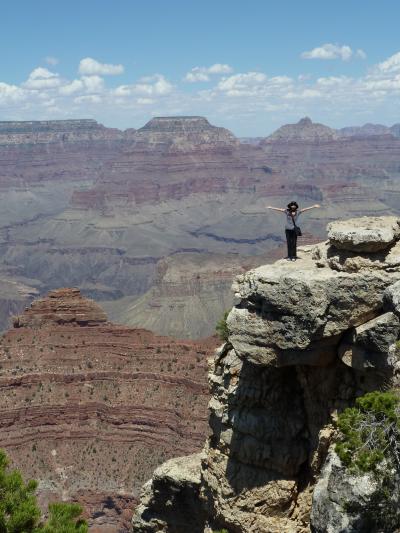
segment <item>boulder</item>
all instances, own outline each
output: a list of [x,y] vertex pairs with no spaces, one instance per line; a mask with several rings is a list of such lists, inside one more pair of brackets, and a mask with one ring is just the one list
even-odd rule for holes
[[342,464],[336,453],[331,449],[319,479],[314,489],[311,517],[311,528],[314,533],[354,533],[368,530],[362,528],[362,516],[356,513],[352,514],[348,511],[352,507],[362,508],[369,500],[376,488],[376,484],[370,475],[351,475]]
[[365,323],[380,313],[385,288],[399,278],[400,273],[390,273],[377,269],[363,269],[355,273],[342,272],[328,268],[320,268],[314,258],[311,250],[301,251],[301,260],[295,263],[283,261],[260,267],[236,278],[233,289],[241,302],[231,310],[227,320],[230,341],[238,354],[258,364],[282,366],[298,364],[326,365],[334,358],[332,347],[338,343],[338,337],[350,328]]
[[383,298],[384,308],[387,310],[392,311],[398,316],[400,316],[400,281],[398,281],[388,287],[384,292]]
[[352,252],[363,252],[374,253],[386,249],[398,239],[400,235],[400,222],[398,217],[392,216],[384,217],[365,217],[331,222],[327,227],[329,241],[334,247]]
[[201,453],[186,456],[174,458],[164,463],[154,471],[153,478],[143,486],[140,503],[136,510],[132,523],[132,531],[139,533],[158,533],[162,532],[175,533],[180,533],[184,531],[189,531],[193,533],[204,533],[204,519],[201,508],[198,504],[201,475]]
[[400,321],[392,312],[388,312],[349,331],[345,336],[338,349],[338,354],[342,361],[349,366],[361,370],[367,368],[385,369],[394,361],[395,351],[395,343],[398,337],[400,330]]

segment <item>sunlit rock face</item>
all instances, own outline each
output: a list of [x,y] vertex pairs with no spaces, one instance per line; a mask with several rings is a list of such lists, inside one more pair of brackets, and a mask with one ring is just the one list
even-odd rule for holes
[[[200,507],[203,513],[197,521],[204,530],[225,528],[236,533],[252,531],[273,532],[309,532],[311,511],[314,531],[339,533],[342,524],[351,522],[345,517],[338,521],[334,478],[357,498],[357,483],[346,477],[346,472],[327,465],[321,473],[329,448],[332,461],[335,413],[354,403],[356,396],[383,386],[398,386],[396,375],[400,366],[396,342],[400,331],[399,312],[400,256],[397,218],[364,218],[331,223],[331,240],[301,248],[297,262],[280,261],[251,270],[236,278],[233,287],[237,301],[227,319],[229,339],[216,353],[209,372],[211,397],[209,422],[212,432],[204,447],[200,467]],[[168,531],[173,519],[152,503],[158,501],[150,483],[147,487],[147,506],[141,507],[140,531],[157,531],[146,523],[146,516],[151,516]],[[330,520],[328,529],[323,529],[324,516]],[[317,492],[313,495],[315,483],[322,479]],[[165,477],[164,497],[170,488]]]
[[52,291],[46,297],[36,300],[20,314],[14,317],[14,326],[0,338],[0,384],[1,392],[0,445],[26,477],[39,480],[39,498],[44,508],[50,499],[78,500],[82,504],[91,527],[96,532],[126,531],[142,484],[163,461],[175,456],[199,451],[208,433],[207,412],[206,357],[216,344],[213,338],[199,343],[156,336],[147,330],[118,326],[108,321],[106,314],[98,304],[82,296],[78,289],[65,288]]

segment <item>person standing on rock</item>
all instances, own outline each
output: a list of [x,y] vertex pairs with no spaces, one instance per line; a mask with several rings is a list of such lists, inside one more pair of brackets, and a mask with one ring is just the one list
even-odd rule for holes
[[297,223],[299,216],[303,213],[309,210],[321,207],[317,204],[306,208],[300,209],[296,201],[292,201],[288,204],[286,209],[280,208],[276,208],[271,206],[267,206],[267,209],[271,209],[277,211],[285,213],[286,217],[285,230],[287,245],[288,254],[287,259],[289,261],[295,261],[297,258],[297,237],[301,235],[301,231]]

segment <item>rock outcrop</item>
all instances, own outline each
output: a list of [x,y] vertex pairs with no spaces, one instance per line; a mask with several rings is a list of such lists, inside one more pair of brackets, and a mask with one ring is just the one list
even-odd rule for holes
[[169,460],[156,469],[151,480],[144,485],[141,496],[140,504],[133,519],[133,529],[138,533],[156,532],[181,533],[185,531],[192,533],[203,533],[204,512],[199,504],[201,480],[201,453]]
[[5,449],[14,463],[28,478],[39,479],[39,498],[44,507],[52,498],[81,501],[93,532],[126,531],[134,506],[138,499],[140,486],[165,459],[199,451],[208,432],[206,407],[208,398],[206,380],[206,353],[216,345],[215,339],[208,339],[201,342],[181,341],[155,335],[149,331],[111,324],[98,304],[83,297],[77,289],[59,289],[36,301],[14,319],[14,327],[0,338],[0,447]]
[[325,140],[332,140],[337,138],[337,134],[335,130],[330,128],[329,127],[319,123],[313,123],[309,117],[305,117],[295,124],[289,124],[282,126],[267,138],[268,141],[299,141],[310,140],[314,141]]
[[[358,483],[336,464],[332,444],[335,435],[334,420],[337,412],[352,404],[356,397],[368,391],[396,384],[396,373],[399,367],[397,341],[400,329],[397,308],[399,300],[400,267],[398,219],[363,218],[358,220],[332,223],[332,240],[301,248],[299,260],[295,263],[281,260],[272,265],[262,266],[237,277],[233,287],[237,301],[228,317],[229,341],[218,350],[210,367],[209,378],[211,393],[209,421],[212,433],[205,446],[199,473],[201,477],[199,510],[200,530],[227,528],[230,533],[304,533],[310,530],[310,519],[315,532],[342,533],[352,521],[335,492],[343,489],[349,501],[362,502],[372,491],[370,479]],[[146,519],[146,515],[163,524],[163,531],[174,531],[173,511],[154,506],[163,496],[154,493],[157,484],[155,479],[149,484],[133,528],[142,519],[140,531],[157,531]],[[392,232],[390,239],[383,227]]]

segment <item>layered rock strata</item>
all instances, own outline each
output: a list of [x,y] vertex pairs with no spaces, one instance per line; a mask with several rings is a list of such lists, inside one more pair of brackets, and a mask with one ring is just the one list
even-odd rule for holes
[[[159,333],[180,334],[177,325],[184,315],[190,337],[205,334],[204,328],[199,332],[197,319],[191,322],[179,308],[168,332],[164,318],[154,319],[149,300],[160,302],[158,269],[165,261],[171,263],[176,254],[187,253],[218,257],[221,261],[211,273],[217,277],[231,257],[246,258],[234,274],[257,264],[266,264],[265,254],[275,258],[284,243],[284,216],[267,210],[265,205],[284,206],[295,197],[302,207],[319,202],[324,208],[305,213],[301,224],[308,244],[325,238],[325,223],[339,217],[397,213],[400,199],[399,180],[400,139],[389,134],[344,137],[325,126],[304,118],[297,124],[284,126],[273,135],[257,144],[242,143],[228,130],[212,125],[203,117],[156,117],[137,130],[118,131],[89,120],[0,123],[0,268],[4,275],[43,293],[61,286],[79,286],[86,295],[108,303],[128,325],[133,311],[142,321],[140,326],[160,327]],[[200,308],[206,309],[210,293],[198,282],[196,297]],[[214,330],[214,314],[210,313],[207,335]],[[224,286],[220,299],[229,302],[229,290]],[[192,276],[196,279],[196,263],[194,259]],[[256,256],[255,262],[249,265],[248,256]],[[183,282],[182,293],[186,298],[187,290]],[[0,316],[0,323],[5,323],[6,315]],[[17,309],[17,299],[9,304]]]
[[99,533],[126,531],[141,485],[156,467],[166,459],[176,455],[198,452],[208,431],[206,420],[207,389],[206,382],[206,353],[216,344],[213,339],[199,343],[156,336],[149,331],[110,324],[100,305],[83,297],[77,289],[54,290],[46,297],[36,301],[14,320],[14,327],[0,339],[0,447],[4,448],[25,477],[39,479],[39,497],[44,506],[51,499],[77,500],[83,504],[92,529]]
[[226,310],[232,308],[233,296],[230,290],[232,279],[241,272],[245,272],[252,266],[259,265],[260,257],[239,257],[233,254],[229,255],[187,252],[175,254],[158,262],[155,282],[151,289],[139,298],[124,298],[119,301],[101,302],[113,321],[136,327],[144,327],[161,334],[167,334],[179,338],[203,338],[209,335]]
[[[309,531],[311,510],[313,531],[338,533],[343,522],[337,521],[337,506],[324,515],[333,517],[328,529],[318,509],[324,508],[324,502],[336,502],[345,514],[345,505],[325,476],[336,469],[327,466],[320,474],[330,448],[333,455],[334,421],[337,412],[352,404],[356,397],[368,391],[396,384],[396,374],[399,367],[397,341],[399,330],[398,307],[400,299],[400,244],[398,230],[400,220],[389,218],[365,218],[331,224],[332,240],[312,246],[302,247],[297,263],[282,261],[260,267],[236,278],[233,288],[237,302],[228,316],[229,341],[216,352],[209,374],[211,394],[209,423],[213,432],[204,447],[200,469],[200,507],[204,513],[197,525],[201,530],[227,528],[230,533],[304,533]],[[170,507],[167,513],[155,503],[162,501],[162,495],[154,493],[154,480],[146,489],[146,499],[133,523],[133,531],[175,531]],[[325,485],[313,495],[315,483],[325,477]],[[342,486],[351,487],[351,480],[342,473]],[[345,247],[336,247],[336,242],[345,243]],[[387,238],[385,227],[394,238]],[[152,527],[156,520],[160,530]],[[193,500],[196,493],[191,484]]]

